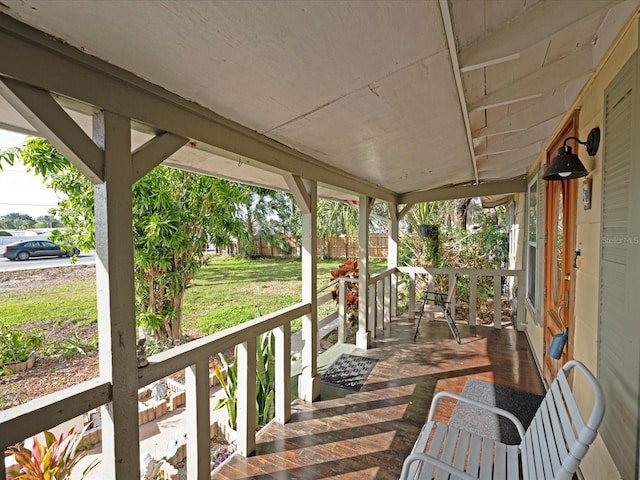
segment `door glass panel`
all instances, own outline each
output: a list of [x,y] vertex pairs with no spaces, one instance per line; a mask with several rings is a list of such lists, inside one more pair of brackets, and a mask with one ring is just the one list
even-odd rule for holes
[[555,223],[554,228],[555,238],[554,259],[555,271],[553,277],[553,286],[554,298],[556,303],[560,303],[560,289],[563,273],[564,243],[564,234],[563,229],[564,221],[562,184],[560,181],[558,187],[558,193],[554,207],[555,212],[554,217]]

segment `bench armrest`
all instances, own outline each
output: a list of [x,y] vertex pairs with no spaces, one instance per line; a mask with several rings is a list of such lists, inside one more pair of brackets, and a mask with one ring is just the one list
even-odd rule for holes
[[440,470],[445,471],[454,476],[453,478],[464,480],[477,480],[477,478],[448,464],[447,464],[436,458],[428,454],[419,452],[416,452],[409,455],[404,461],[401,473],[400,480],[408,480],[409,470],[414,462],[420,462],[429,463]]
[[486,410],[506,418],[513,422],[519,434],[522,441],[526,433],[520,420],[511,413],[503,409],[486,404],[464,396],[452,392],[442,391],[435,395],[432,401],[427,422],[432,422],[436,411],[438,401],[443,398],[447,397],[470,404],[481,409]]

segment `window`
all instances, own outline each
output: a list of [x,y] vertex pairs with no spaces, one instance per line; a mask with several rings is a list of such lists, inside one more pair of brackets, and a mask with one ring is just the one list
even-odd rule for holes
[[537,255],[537,241],[538,203],[538,179],[536,175],[531,181],[528,186],[527,195],[527,300],[532,308],[536,310],[536,277]]

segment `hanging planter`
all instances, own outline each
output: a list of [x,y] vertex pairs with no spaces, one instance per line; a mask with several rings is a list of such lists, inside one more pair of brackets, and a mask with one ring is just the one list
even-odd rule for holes
[[439,232],[439,227],[436,225],[420,225],[420,232],[421,236],[425,238],[429,238],[434,239],[432,238],[438,237],[437,236]]

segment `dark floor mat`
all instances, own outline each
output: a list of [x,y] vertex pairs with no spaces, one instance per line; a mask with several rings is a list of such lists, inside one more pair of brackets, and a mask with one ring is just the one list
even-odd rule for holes
[[321,378],[324,383],[355,391],[359,391],[367,379],[369,374],[377,363],[376,359],[347,354],[343,354],[338,357]]

